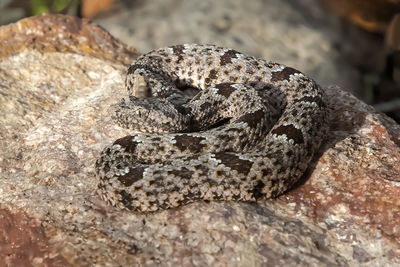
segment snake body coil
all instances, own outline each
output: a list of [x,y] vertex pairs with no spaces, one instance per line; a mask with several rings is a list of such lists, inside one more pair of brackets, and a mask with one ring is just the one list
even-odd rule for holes
[[[250,201],[277,196],[292,186],[304,173],[327,131],[327,109],[322,90],[314,81],[295,69],[242,54],[234,50],[210,45],[185,44],[158,49],[141,56],[129,67],[126,82],[129,97],[113,107],[113,116],[119,125],[132,129],[135,134],[121,138],[103,150],[96,164],[97,175],[100,180],[99,191],[102,197],[112,204],[136,211],[152,211],[174,207],[198,200],[231,200]],[[181,88],[195,88],[201,91],[191,99]]]

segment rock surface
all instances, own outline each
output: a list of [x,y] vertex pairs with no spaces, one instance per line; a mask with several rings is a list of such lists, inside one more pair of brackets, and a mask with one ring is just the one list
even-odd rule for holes
[[[387,266],[400,265],[400,126],[387,117],[337,87],[326,88],[332,112],[331,129],[326,141],[301,182],[292,190],[276,199],[254,203],[222,202],[199,202],[175,209],[148,214],[138,214],[108,206],[96,195],[97,183],[94,172],[94,162],[102,148],[114,140],[129,133],[112,122],[107,111],[109,105],[117,102],[125,94],[123,82],[128,63],[136,57],[134,50],[119,42],[93,24],[66,16],[42,15],[0,28],[0,133],[0,200],[3,218],[12,222],[14,214],[20,213],[35,222],[34,226],[47,250],[42,254],[32,257],[24,252],[36,249],[27,242],[26,250],[13,250],[15,258],[26,257],[33,264],[87,266],[91,265],[110,266],[135,264],[173,266],[270,266],[277,265],[344,266],[348,265]],[[7,230],[2,244],[14,242]],[[9,48],[12,42],[24,44],[23,48]],[[0,250],[0,260],[10,251]],[[65,38],[55,33],[60,30],[69,37]],[[97,53],[91,53],[93,47],[98,47]],[[91,39],[96,28],[99,32]]]

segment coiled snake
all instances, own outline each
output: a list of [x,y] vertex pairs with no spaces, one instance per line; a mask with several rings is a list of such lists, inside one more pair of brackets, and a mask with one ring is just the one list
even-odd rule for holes
[[[130,96],[112,107],[113,117],[120,126],[128,128],[137,133],[119,139],[103,150],[96,163],[96,172],[99,179],[99,191],[101,196],[111,204],[137,211],[152,211],[174,207],[198,200],[229,200],[250,201],[278,196],[291,187],[305,171],[327,132],[327,121],[328,111],[322,90],[314,81],[295,69],[246,55],[231,49],[208,45],[185,44],[158,49],[141,56],[129,68],[125,84]],[[201,91],[193,97],[188,96],[191,87]]]

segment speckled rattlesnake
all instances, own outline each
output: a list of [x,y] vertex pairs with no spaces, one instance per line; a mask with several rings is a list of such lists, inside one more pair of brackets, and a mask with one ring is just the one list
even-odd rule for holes
[[[327,109],[321,89],[314,81],[293,68],[245,55],[234,50],[210,45],[185,44],[155,50],[143,55],[129,68],[126,81],[129,97],[113,107],[113,117],[121,126],[129,128],[138,133],[118,139],[111,145],[105,148],[96,163],[100,195],[111,204],[137,211],[151,211],[174,207],[198,200],[232,200],[249,201],[277,196],[285,191],[302,176],[327,131]],[[182,88],[196,88],[202,90],[191,99],[183,92]]]

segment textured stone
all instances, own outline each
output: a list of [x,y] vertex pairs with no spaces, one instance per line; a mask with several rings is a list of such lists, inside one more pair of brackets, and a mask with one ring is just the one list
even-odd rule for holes
[[[105,146],[130,133],[112,122],[107,111],[110,104],[117,103],[125,92],[123,83],[127,68],[123,59],[106,60],[102,57],[84,51],[46,52],[40,48],[50,44],[57,48],[57,40],[40,39],[36,45],[2,54],[0,64],[0,203],[13,214],[22,212],[40,225],[43,240],[47,240],[51,254],[74,266],[104,265],[223,266],[263,266],[277,265],[344,266],[349,265],[394,266],[400,264],[400,128],[395,122],[337,87],[326,88],[332,113],[330,132],[325,143],[301,182],[292,190],[276,199],[254,203],[220,202],[198,202],[180,208],[148,214],[138,214],[108,206],[96,195],[97,181],[94,175],[95,160]],[[13,35],[3,33],[18,29],[15,25],[0,27],[0,51],[4,44],[13,42],[12,38],[39,31],[31,21],[57,21],[71,17],[46,15],[22,20],[30,26]]]
[[96,57],[130,64],[133,58],[137,56],[136,50],[120,42],[106,31],[102,27],[92,23],[86,19],[81,20],[70,16],[56,16],[45,14],[39,16],[23,19],[14,24],[7,25],[0,30],[0,38],[2,42],[0,48],[0,58],[7,57],[11,55],[16,54],[26,49],[34,49],[44,52],[67,52],[87,54]]

